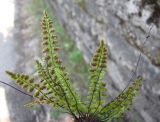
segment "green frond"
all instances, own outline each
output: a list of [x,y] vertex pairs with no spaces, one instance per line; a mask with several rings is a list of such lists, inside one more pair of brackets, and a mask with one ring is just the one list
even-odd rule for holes
[[54,72],[54,74],[57,80],[58,86],[62,85],[61,86],[61,90],[63,91],[63,94],[61,94],[66,96],[65,101],[67,100],[68,102],[68,106],[70,106],[70,109],[75,109],[75,105],[77,107],[75,112],[78,112],[80,108],[84,108],[82,107],[82,103],[79,96],[73,87],[71,83],[68,75],[65,70],[65,68],[58,56],[56,52],[57,51],[59,50],[59,47],[57,47],[57,37],[55,33],[55,31],[53,27],[53,23],[51,19],[48,16],[46,12],[44,12],[44,16],[42,22],[42,28],[43,34],[42,32],[43,38],[43,46],[44,52],[43,50],[46,68],[48,74],[51,74],[51,72]]
[[43,84],[44,88],[46,88],[48,92],[48,94],[53,94],[51,95],[55,97],[56,101],[59,101],[59,105],[63,106],[66,109],[68,109],[68,106],[66,102],[66,97],[65,97],[66,95],[65,90],[61,84],[60,80],[59,82],[57,76],[55,74],[54,70],[50,72],[51,71],[49,71],[43,66],[42,65],[39,61],[36,61],[37,70],[40,78],[41,80],[41,84]]
[[24,106],[29,108],[33,108],[38,105],[43,104],[45,103],[42,101],[35,100],[35,101],[30,102],[24,105]]
[[100,114],[103,119],[104,120],[108,122],[112,120],[113,118],[117,118],[124,114],[126,110],[128,110],[132,104],[134,99],[137,95],[139,92],[139,90],[142,84],[143,79],[141,78],[143,77],[139,77],[135,79],[133,83],[129,86],[128,90],[125,90],[127,91],[121,93],[117,98],[110,103],[104,106],[101,111]]
[[29,78],[29,76],[27,75],[15,73],[8,71],[6,71],[6,75],[7,73],[13,81],[14,79],[18,85],[24,89],[25,89],[29,92],[31,93],[37,88],[38,88],[39,85],[35,83],[34,82],[34,78]]
[[[90,75],[90,83],[88,95],[88,112],[94,113],[94,112],[98,111],[101,107],[103,105],[104,101],[103,102],[104,97],[107,97],[104,93],[106,91],[105,84],[102,80],[104,76],[106,67],[107,67],[107,60],[106,62],[107,56],[107,50],[105,45],[103,41],[101,41],[101,42],[95,53],[91,62]],[[103,98],[102,99],[102,95],[103,93]]]
[[44,89],[45,87],[41,84],[35,83],[33,78],[29,78],[29,76],[27,75],[15,73],[8,71],[5,72],[11,77],[11,79],[15,80],[18,85],[24,89],[25,89],[30,93],[31,93],[33,97],[37,100],[42,102],[42,101],[46,103],[51,104],[54,106],[56,106],[55,101],[53,97],[49,95],[48,91],[45,91]]

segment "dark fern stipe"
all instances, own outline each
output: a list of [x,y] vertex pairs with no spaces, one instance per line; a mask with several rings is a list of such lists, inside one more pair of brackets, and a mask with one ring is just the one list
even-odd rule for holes
[[125,111],[129,109],[133,102],[133,100],[138,93],[143,80],[142,81],[142,77],[137,77],[128,87],[128,88],[112,101],[107,104],[107,97],[106,93],[107,91],[105,82],[103,82],[103,77],[105,76],[105,72],[107,67],[107,58],[108,52],[106,47],[104,41],[101,41],[92,59],[89,71],[90,73],[89,79],[90,81],[88,92],[88,95],[86,99],[82,101],[81,96],[76,90],[73,86],[67,72],[58,55],[58,51],[59,51],[57,35],[56,36],[55,30],[53,26],[53,22],[45,11],[44,14],[41,25],[43,41],[42,42],[43,56],[42,60],[36,62],[36,70],[39,77],[38,81],[28,75],[15,73],[8,71],[5,72],[20,86],[25,90],[27,90],[29,94],[33,96],[34,101],[26,105],[31,106],[37,104],[47,104],[54,108],[59,109],[69,114],[74,118],[74,122],[109,122],[114,119],[122,116],[125,112]]

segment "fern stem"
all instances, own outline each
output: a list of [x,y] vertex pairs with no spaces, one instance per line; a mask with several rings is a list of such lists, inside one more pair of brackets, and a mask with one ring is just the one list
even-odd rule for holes
[[97,112],[99,108],[101,100],[101,96],[100,91],[99,89],[99,103],[95,110],[95,112],[94,111],[93,116],[96,114],[97,114]]
[[0,81],[0,83],[4,84],[16,90],[25,95],[29,96],[33,98],[33,96],[24,92],[13,86],[9,84],[2,81]]

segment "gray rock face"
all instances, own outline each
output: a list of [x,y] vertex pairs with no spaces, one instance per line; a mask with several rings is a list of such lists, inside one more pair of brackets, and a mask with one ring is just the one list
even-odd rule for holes
[[[155,25],[149,25],[146,23],[147,19],[151,14],[152,8],[146,7],[141,11],[142,17],[138,16],[139,11],[139,7],[141,3],[140,0],[88,0],[81,0],[81,3],[77,3],[76,0],[47,0],[48,4],[52,7],[57,18],[65,28],[70,36],[76,43],[77,47],[83,52],[85,60],[89,62],[100,40],[103,39],[105,40],[109,50],[108,72],[106,80],[108,84],[109,93],[112,97],[116,97],[125,87],[131,77],[131,72],[134,70],[140,53],[142,53],[142,59],[138,68],[137,75],[142,75],[145,80],[143,84],[140,97],[138,97],[135,103],[132,111],[127,113],[127,117],[129,122],[160,122],[160,29]],[[143,45],[146,36],[152,26],[150,37],[147,42]]]
[[[35,72],[33,66],[34,68],[34,61],[35,55],[38,56],[39,54],[39,42],[38,38],[33,35],[31,25],[30,27],[31,22],[33,26],[33,20],[34,20],[30,14],[26,11],[26,7],[25,5],[30,1],[26,0],[15,0],[14,2],[15,10],[14,21],[14,25],[9,32],[9,30],[7,30],[6,38],[0,31],[0,80],[13,86],[21,90],[27,92],[19,87],[18,87],[14,81],[10,81],[12,80],[6,75],[5,71],[8,70],[19,73],[25,73],[32,74]],[[0,104],[0,108],[2,112],[0,118],[0,122],[49,122],[48,116],[46,108],[45,108],[41,106],[36,109],[30,108],[25,107],[24,105],[32,101],[31,97],[30,97],[19,92],[12,88],[0,83],[0,89],[4,90],[5,95],[6,99],[6,108],[7,110],[4,109],[5,104],[1,101],[5,101],[5,99],[1,99],[4,97],[2,96],[1,95],[0,101],[1,105]],[[10,12],[12,13],[12,11],[2,11],[7,15]],[[6,7],[10,7],[11,6],[3,5]],[[7,113],[6,115],[3,113]],[[7,21],[6,24],[8,24]],[[9,22],[11,21],[10,19]]]

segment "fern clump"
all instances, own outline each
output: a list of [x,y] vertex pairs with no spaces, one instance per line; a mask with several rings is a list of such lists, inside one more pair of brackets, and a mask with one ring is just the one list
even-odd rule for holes
[[33,97],[35,100],[27,105],[42,104],[48,104],[55,108],[60,109],[68,113],[73,117],[75,122],[108,122],[115,118],[120,117],[125,111],[129,109],[133,101],[139,90],[142,83],[142,77],[137,77],[134,81],[129,87],[128,90],[123,91],[122,93],[111,102],[107,103],[107,98],[106,91],[107,91],[105,82],[103,82],[103,79],[107,65],[107,58],[108,52],[106,47],[104,41],[101,41],[93,57],[89,71],[90,73],[90,82],[89,86],[88,95],[83,102],[81,97],[74,88],[65,68],[57,53],[59,49],[57,41],[57,36],[54,29],[52,20],[49,17],[45,11],[44,14],[41,25],[43,39],[42,43],[43,53],[43,57],[41,61],[36,61],[36,70],[39,77],[38,81],[35,82],[35,78],[31,78],[30,76],[22,74],[14,73],[9,71],[5,71],[12,79],[16,81],[18,85],[27,90]]

